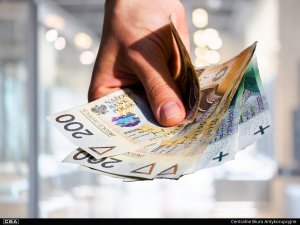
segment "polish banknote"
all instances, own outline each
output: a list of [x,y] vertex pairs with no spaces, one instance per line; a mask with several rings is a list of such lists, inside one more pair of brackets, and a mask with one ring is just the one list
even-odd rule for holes
[[82,106],[49,116],[49,121],[71,141],[79,147],[68,155],[63,161],[80,165],[89,171],[122,179],[126,181],[147,180],[163,178],[172,179],[177,179],[184,175],[209,167],[219,165],[234,158],[235,154],[240,150],[251,144],[264,135],[270,130],[271,122],[267,100],[261,82],[254,52],[256,47],[256,43],[250,46],[233,58],[223,64],[211,66],[200,70],[195,70],[174,26],[171,23],[171,29],[179,47],[181,62],[180,72],[174,79],[177,85],[182,84],[184,88],[180,88],[183,99],[187,112],[187,119],[177,126],[171,127],[163,127],[158,124],[154,117],[143,89],[139,87],[125,88]]

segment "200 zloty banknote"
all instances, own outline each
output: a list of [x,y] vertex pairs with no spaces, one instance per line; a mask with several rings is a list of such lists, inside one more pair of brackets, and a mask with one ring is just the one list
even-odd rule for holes
[[237,152],[256,141],[270,130],[271,122],[267,100],[263,90],[256,61],[254,54],[256,43],[252,45],[230,60],[222,64],[208,67],[200,70],[195,70],[183,45],[175,29],[171,23],[171,29],[179,47],[182,63],[180,72],[175,80],[178,84],[183,83],[185,87],[181,89],[187,111],[187,119],[178,126],[170,127],[162,127],[155,120],[145,94],[141,87],[126,88],[115,92],[83,106],[52,115],[48,118],[51,123],[79,148],[68,155],[64,161],[81,165],[90,171],[130,181],[159,178],[177,179],[186,174],[192,173],[201,169],[217,165],[232,159]]

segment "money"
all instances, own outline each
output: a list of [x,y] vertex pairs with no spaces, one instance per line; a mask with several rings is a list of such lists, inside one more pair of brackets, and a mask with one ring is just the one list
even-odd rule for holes
[[232,160],[237,152],[238,151],[243,149],[256,141],[271,130],[271,118],[267,99],[263,90],[255,57],[248,67],[228,109],[213,139],[206,149],[204,154],[199,159],[193,168],[190,169],[190,172],[222,164],[227,161]]
[[172,157],[149,154],[144,154],[129,152],[119,155],[110,157],[106,157],[97,159],[92,156],[85,151],[79,148],[74,151],[65,158],[64,161],[65,162],[81,165],[106,175],[119,176],[126,178],[140,178],[147,179],[162,178],[177,179],[190,167],[190,163],[196,160],[191,157]]
[[175,28],[171,23],[171,30],[178,45],[181,59],[181,66],[179,74],[174,79],[177,85],[182,85],[180,89],[187,112],[187,119],[175,127],[163,127],[158,124],[153,115],[144,91],[138,88],[125,88],[82,106],[52,115],[48,117],[49,121],[71,141],[79,147],[68,155],[63,161],[66,162],[81,165],[87,170],[101,174],[123,179],[125,181],[148,180],[164,178],[171,179],[178,179],[184,175],[192,173],[198,170],[218,165],[233,159],[236,153],[257,140],[270,131],[271,121],[267,100],[261,82],[254,52],[256,47],[256,42],[225,63],[204,68],[200,70],[195,70]]
[[200,89],[197,72],[194,68],[191,61],[188,53],[184,46],[178,33],[172,22],[171,21],[170,25],[172,33],[176,41],[177,45],[179,49],[180,57],[180,63],[181,61],[180,70],[178,76],[174,77],[175,83],[182,88],[180,88],[181,95],[187,113],[186,120],[192,120],[197,116],[198,108],[200,103],[199,92],[200,94]]

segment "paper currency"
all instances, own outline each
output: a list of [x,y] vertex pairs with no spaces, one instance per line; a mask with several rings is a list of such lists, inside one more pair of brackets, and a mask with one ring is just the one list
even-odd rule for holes
[[271,118],[267,101],[267,99],[263,91],[258,69],[256,59],[253,59],[248,67],[229,107],[213,139],[206,149],[204,153],[194,166],[194,168],[190,168],[190,172],[209,167],[221,164],[225,162],[233,159],[237,151],[241,150],[253,143],[264,135],[270,131],[271,122]]
[[199,93],[200,95],[200,88],[197,73],[191,61],[188,53],[184,46],[183,42],[181,40],[179,35],[174,27],[173,23],[170,23],[172,33],[176,41],[177,45],[179,49],[181,65],[180,66],[180,71],[178,76],[174,77],[175,83],[182,88],[180,88],[181,95],[187,113],[186,120],[192,120],[197,116],[198,109],[200,102]]
[[182,94],[187,112],[187,119],[178,126],[170,127],[162,127],[155,120],[145,94],[142,89],[128,88],[118,91],[85,105],[50,116],[49,121],[79,148],[66,157],[65,162],[82,165],[88,170],[102,174],[123,179],[127,181],[146,180],[158,178],[178,179],[183,175],[191,173],[201,169],[217,165],[232,159],[237,152],[254,142],[270,130],[271,122],[267,100],[263,91],[256,60],[253,56],[256,47],[255,43],[230,60],[222,64],[196,71],[192,65],[188,55],[173,25],[170,26],[179,47],[181,58],[181,67],[179,75],[174,78],[178,86],[183,83]]

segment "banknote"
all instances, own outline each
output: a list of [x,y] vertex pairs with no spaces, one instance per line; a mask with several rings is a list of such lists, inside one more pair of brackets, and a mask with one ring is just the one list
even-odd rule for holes
[[161,156],[150,154],[144,154],[129,152],[115,156],[111,157],[106,157],[99,159],[95,158],[82,149],[78,148],[66,157],[63,161],[69,163],[78,164],[89,168],[112,177],[121,177],[130,179],[135,178],[151,179],[158,178],[162,178],[177,179],[181,177],[184,172],[188,169],[194,164],[196,159],[191,157],[177,157]]
[[201,169],[223,164],[228,161],[233,159],[238,151],[243,149],[256,141],[271,131],[272,122],[266,95],[263,90],[262,83],[259,74],[256,58],[253,58],[242,80],[218,129],[214,137],[211,142],[207,147],[204,153],[193,167],[187,173],[196,171]]
[[[255,58],[254,58],[249,65],[238,88],[214,137],[203,154],[195,158],[191,157],[181,156],[176,159],[176,154],[157,154],[148,156],[143,152],[144,160],[149,156],[152,159],[143,161],[138,160],[135,162],[131,157],[117,156],[111,159],[114,163],[110,163],[109,168],[102,167],[100,163],[92,163],[88,161],[97,162],[97,160],[82,149],[81,150],[85,157],[76,157],[78,150],[74,151],[63,161],[87,166],[94,171],[111,176],[121,178],[125,180],[134,181],[137,179],[145,179],[164,178],[177,179],[183,175],[205,168],[220,164],[232,159],[237,151],[252,143],[266,133],[271,123],[270,118],[269,110],[266,97],[263,92],[261,83]],[[166,135],[166,130],[157,130],[151,129],[154,138],[157,135]],[[120,161],[124,164],[116,169],[111,169]],[[265,133],[257,133],[261,125]],[[197,149],[201,139],[192,147]],[[147,138],[143,142],[138,142],[145,147]],[[132,140],[136,139],[137,136],[131,136]],[[123,166],[125,164],[131,165],[131,167]],[[163,164],[166,162],[172,162],[167,165]],[[86,158],[91,160],[81,161]],[[172,128],[160,128],[170,130]],[[138,175],[134,173],[138,170]],[[135,99],[140,96],[134,96]],[[146,104],[145,98],[143,103]],[[143,117],[142,121],[146,121]],[[149,115],[151,115],[149,108]],[[152,121],[154,124],[154,117]],[[158,170],[153,170],[155,168]]]
[[[108,176],[114,178],[121,179],[125,182],[131,182],[144,180],[148,180],[149,179],[138,178],[134,178],[118,175],[104,172],[87,166],[81,165],[79,164],[82,171],[94,173],[100,175]],[[75,164],[74,162],[73,164]]]
[[48,116],[49,121],[72,142],[79,147],[68,155],[63,161],[66,162],[81,165],[87,170],[117,178],[121,178],[125,181],[148,180],[163,178],[178,179],[183,175],[191,173],[201,169],[221,164],[234,158],[236,152],[251,144],[270,130],[271,122],[267,100],[263,90],[255,57],[253,57],[256,47],[256,42],[231,59],[221,64],[195,70],[187,52],[173,24],[171,24],[171,29],[179,49],[181,64],[179,74],[174,77],[176,84],[181,86],[181,93],[187,112],[187,118],[181,124],[171,127],[164,127],[158,124],[152,112],[144,90],[139,86],[122,89],[82,106]]
[[[138,92],[129,88],[117,91],[111,94],[82,106],[53,115],[49,117],[50,122],[59,130],[64,134],[76,145],[96,158],[117,155],[129,151],[150,154],[169,156],[194,156],[202,153],[216,132],[219,124],[233,97],[234,92],[237,87],[236,83],[242,78],[243,72],[246,68],[253,54],[255,48],[254,44],[232,59],[221,65],[209,67],[203,71],[199,78],[201,87],[199,96],[200,100],[197,116],[193,121],[187,120],[177,126],[171,127],[163,127],[157,123],[154,117],[145,94],[143,91]],[[193,148],[194,143],[199,143],[199,139],[201,144],[198,149]]]
[[[159,158],[163,161],[152,158],[152,166],[154,161],[156,166],[161,163],[159,167],[161,171],[160,173],[153,173],[154,177],[148,179],[164,178],[177,179],[183,175],[191,173],[201,169],[219,165],[233,159],[237,151],[238,151],[254,142],[268,132],[271,124],[271,120],[267,100],[263,90],[255,57],[249,65],[224,117],[213,139],[207,147],[205,151],[200,157],[192,158],[181,157],[175,160],[174,156],[163,156]],[[129,181],[145,180],[145,176],[137,177],[132,173],[121,173],[124,176],[120,176],[120,172],[116,171],[106,171],[106,175],[114,177],[121,178],[125,181]],[[84,164],[91,170],[101,174],[105,173],[101,167],[87,164]],[[67,158],[64,162],[77,163],[83,165],[80,161],[74,162],[74,156],[78,153],[75,151],[71,154],[73,159]],[[151,168],[146,166],[141,166],[137,164],[133,170],[134,171],[139,168],[143,168],[145,172],[149,173]],[[173,159],[176,163],[169,165],[165,165],[161,162],[169,161]],[[123,158],[123,163],[132,164],[132,160]],[[194,147],[198,149],[197,143]],[[181,161],[185,159],[184,163]],[[179,165],[180,170],[177,169]],[[83,153],[87,155],[88,153]]]
[[192,63],[188,53],[175,27],[172,22],[170,24],[171,30],[177,44],[179,50],[180,58],[180,71],[178,75],[173,78],[177,86],[180,87],[179,90],[181,94],[186,111],[187,116],[186,117],[187,120],[194,120],[197,114],[200,101],[199,95],[200,93],[200,88],[198,80],[198,75]]

